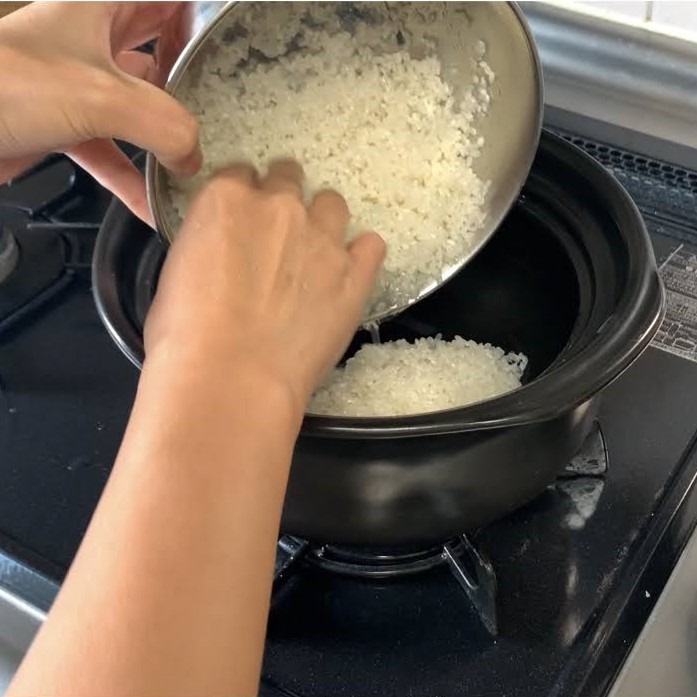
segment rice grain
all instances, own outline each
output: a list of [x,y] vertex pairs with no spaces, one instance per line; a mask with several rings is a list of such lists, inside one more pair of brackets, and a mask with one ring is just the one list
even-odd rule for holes
[[330,377],[312,398],[308,411],[313,414],[356,417],[409,415],[455,408],[492,398],[520,387],[522,377],[528,362],[524,354],[506,353],[503,349],[487,344],[481,344],[458,337],[449,342],[436,337],[419,339],[412,343],[402,340],[380,344],[366,344],[342,367],[336,368]]

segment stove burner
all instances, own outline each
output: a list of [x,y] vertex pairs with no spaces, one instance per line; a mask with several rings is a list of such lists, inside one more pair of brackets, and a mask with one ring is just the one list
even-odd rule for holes
[[[466,536],[463,535],[448,542],[419,551],[403,552],[382,552],[328,544],[318,545],[289,536],[284,536],[279,540],[274,577],[274,594],[279,593],[298,562],[329,572],[360,579],[385,579],[407,576],[427,571],[442,565],[447,565],[477,611],[482,622],[493,637],[497,635],[497,611],[496,604],[497,584],[494,570],[490,562],[483,556]],[[580,451],[559,476],[556,486],[569,495],[573,501],[577,499],[583,503],[581,526],[592,513],[602,490],[608,466],[607,451],[600,424],[596,421]],[[568,524],[578,528],[578,516],[570,516]],[[589,494],[589,482],[598,488]],[[593,492],[598,496],[591,501]]]
[[371,579],[393,578],[424,572],[446,563],[458,583],[469,597],[486,628],[493,636],[497,636],[496,591],[496,579],[492,565],[474,546],[467,537],[463,535],[447,543],[418,552],[400,553],[381,553],[331,545],[313,545],[289,536],[283,536],[279,542],[275,573],[275,587],[279,587],[281,581],[285,579],[290,568],[302,559],[306,563],[326,571],[356,578]]
[[[445,544],[416,552],[387,554],[331,545],[310,546],[306,560],[324,570],[348,576],[363,578],[386,578],[416,574],[446,563]],[[456,554],[461,545],[461,539],[452,541],[453,550]]]

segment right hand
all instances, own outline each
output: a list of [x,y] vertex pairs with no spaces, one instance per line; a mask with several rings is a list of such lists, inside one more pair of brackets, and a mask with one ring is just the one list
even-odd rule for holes
[[162,67],[152,57],[131,49],[176,28],[177,13],[183,11],[179,3],[167,2],[144,3],[132,2],[37,2],[0,19],[0,184],[17,175],[50,152],[64,152],[123,201],[137,215],[151,225],[143,176],[111,139],[127,141],[152,152],[164,166],[183,176],[196,174],[201,164],[197,121],[185,108],[153,83],[162,83]]
[[350,214],[343,198],[332,190],[318,193],[307,209],[302,202],[302,169],[292,161],[276,161],[262,181],[251,167],[239,166],[220,173],[208,182],[190,205],[188,215],[168,255],[145,330],[146,355],[173,354],[198,366],[213,365],[219,377],[246,372],[256,379],[269,379],[289,390],[299,420],[312,393],[338,361],[359,324],[385,253],[384,241],[375,233],[363,233],[346,246],[343,238]]

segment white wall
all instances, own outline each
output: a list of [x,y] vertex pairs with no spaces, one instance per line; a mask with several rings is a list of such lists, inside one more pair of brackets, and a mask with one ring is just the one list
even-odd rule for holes
[[558,0],[555,4],[586,9],[605,16],[609,19],[628,20],[634,22],[644,23],[648,27],[666,31],[691,32],[697,41],[697,0],[672,1],[668,0]]

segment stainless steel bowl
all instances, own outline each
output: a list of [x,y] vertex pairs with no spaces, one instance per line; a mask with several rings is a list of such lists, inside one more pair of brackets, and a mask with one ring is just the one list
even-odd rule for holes
[[[476,41],[483,41],[486,48],[486,61],[495,73],[488,113],[476,123],[478,132],[484,139],[484,147],[474,166],[476,173],[490,183],[485,204],[486,215],[466,256],[444,271],[441,277],[427,280],[417,298],[401,298],[399,303],[379,299],[365,321],[383,319],[431,293],[451,277],[481,249],[495,231],[516,199],[531,167],[540,136],[543,105],[543,87],[541,66],[531,34],[521,11],[515,3],[489,2],[447,2],[443,3],[394,3],[403,18],[405,5],[418,6],[422,12],[440,11],[439,19],[412,45],[437,54],[443,67],[443,75],[457,94],[471,84],[472,68],[469,59]],[[233,41],[245,31],[253,31],[253,3],[223,2],[184,3],[170,29],[158,41],[158,65],[166,77],[165,90],[186,102],[186,84],[196,76],[197,63],[216,43]],[[146,166],[148,200],[157,229],[168,241],[174,238],[178,221],[170,201],[167,184],[168,174],[152,155],[148,155]],[[264,3],[266,12],[278,13],[278,22],[273,26],[286,27],[291,17],[318,3],[280,3]],[[382,3],[326,3],[332,11],[349,16],[357,10],[362,21],[379,7],[391,7]],[[394,34],[404,27],[395,20]]]

